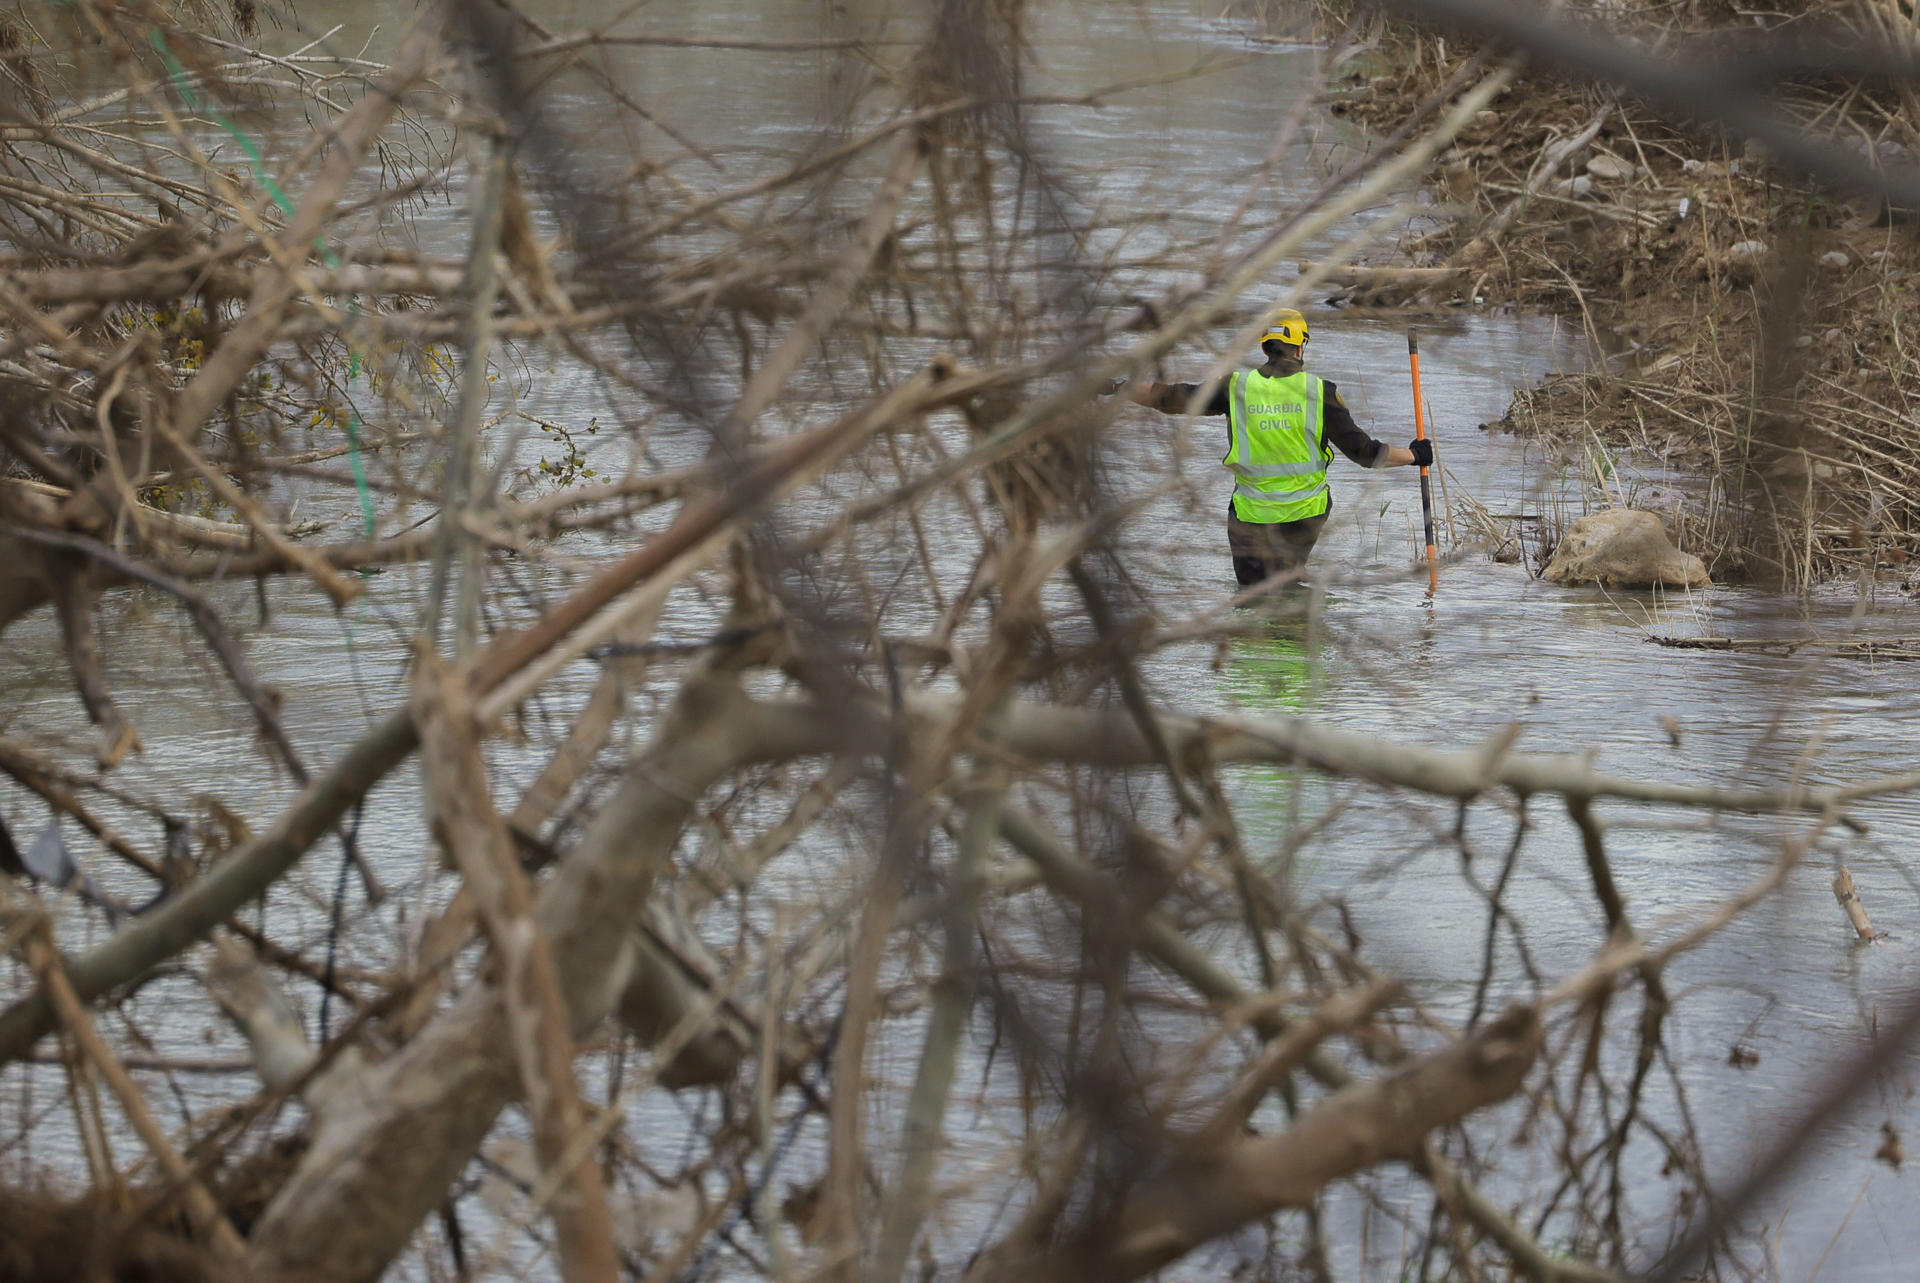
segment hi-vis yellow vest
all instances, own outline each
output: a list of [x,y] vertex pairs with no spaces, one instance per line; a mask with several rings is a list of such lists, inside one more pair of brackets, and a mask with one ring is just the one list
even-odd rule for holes
[[1239,371],[1229,382],[1230,448],[1222,463],[1235,475],[1234,513],[1241,521],[1264,524],[1294,521],[1326,513],[1331,503],[1326,468],[1332,454],[1323,441],[1323,380],[1304,371],[1276,379],[1254,371]]

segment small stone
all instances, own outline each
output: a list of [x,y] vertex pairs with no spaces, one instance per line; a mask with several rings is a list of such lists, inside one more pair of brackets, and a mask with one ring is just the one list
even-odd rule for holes
[[1835,250],[1821,255],[1819,261],[1822,266],[1838,270],[1847,268],[1851,263],[1851,257],[1843,251]]
[[1696,173],[1704,168],[1704,163],[1698,159],[1690,158],[1683,162],[1682,167],[1682,172],[1690,174]]
[[1736,243],[1728,249],[1728,258],[1737,262],[1751,262],[1765,257],[1768,252],[1768,246],[1764,241],[1750,240]]
[[1634,174],[1634,166],[1618,157],[1600,152],[1587,161],[1586,170],[1596,180],[1611,182],[1625,180]]
[[1490,128],[1497,125],[1500,121],[1500,114],[1490,109],[1484,109],[1476,113],[1473,119],[1473,124],[1478,127],[1485,128]]
[[1585,175],[1581,175],[1568,180],[1560,180],[1555,183],[1553,189],[1555,194],[1565,198],[1582,199],[1590,195],[1593,189],[1593,180]]
[[1791,346],[1797,349],[1806,349],[1811,347],[1815,340],[1809,335],[1801,335],[1792,340]]
[[1823,342],[1829,344],[1836,344],[1842,341],[1844,337],[1843,331],[1836,327],[1825,331],[1822,337]]

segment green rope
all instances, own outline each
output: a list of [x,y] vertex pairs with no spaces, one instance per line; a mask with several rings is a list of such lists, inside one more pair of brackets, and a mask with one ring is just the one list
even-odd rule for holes
[[[293,202],[268,170],[262,153],[250,138],[216,108],[202,103],[194,91],[187,71],[173,54],[160,30],[156,29],[151,33],[151,42],[169,71],[175,89],[190,110],[206,114],[232,137],[251,161],[256,179],[283,212],[290,216],[295,212]],[[322,254],[331,254],[322,246]],[[339,266],[335,260],[330,266]]]
[[[193,90],[190,75],[171,50],[160,30],[153,30],[150,41],[169,72],[175,90],[189,109],[206,115],[235,141],[250,161],[255,178],[285,215],[292,216],[296,210],[290,197],[269,171],[263,153],[237,125],[217,108],[203,102]],[[359,443],[360,419],[349,403],[345,424],[351,468],[360,501],[364,530],[370,540],[377,532],[376,515]],[[337,254],[320,238],[316,238],[316,247],[327,266],[338,271],[343,265]],[[362,371],[361,352],[350,344],[347,382],[350,386]],[[358,296],[349,300],[348,310],[351,317],[360,316]]]
[[[375,538],[377,527],[375,511],[359,446],[358,432],[359,422],[357,414],[349,407],[346,423],[346,431],[349,447],[349,456],[352,473],[360,499],[364,530],[369,540]],[[361,573],[364,578],[368,573],[368,567],[363,567]],[[349,381],[355,376],[350,372]]]
[[[294,203],[268,169],[263,153],[237,125],[214,106],[203,104],[194,91],[185,68],[173,54],[159,28],[152,31],[151,42],[169,72],[175,90],[190,110],[206,114],[236,142],[249,160],[256,180],[289,219],[295,215]],[[377,535],[377,520],[359,443],[360,420],[349,400],[345,424],[351,470],[359,497],[365,533],[370,542]],[[352,846],[349,836],[342,834],[343,856],[334,902],[333,929],[329,937],[328,969],[331,973]],[[348,657],[365,712],[372,719],[359,678],[352,611],[337,613],[343,631]],[[362,371],[361,353],[349,339],[349,368],[346,382],[350,386]],[[342,266],[339,258],[320,236],[316,236],[316,247],[324,262],[336,272]],[[356,295],[349,300],[349,316],[357,318],[361,312]],[[356,807],[352,828],[358,829],[361,815]],[[365,607],[366,597],[364,593],[354,610]],[[371,568],[361,567],[361,577],[368,578]],[[323,1001],[322,1024],[325,1032],[325,1005]]]

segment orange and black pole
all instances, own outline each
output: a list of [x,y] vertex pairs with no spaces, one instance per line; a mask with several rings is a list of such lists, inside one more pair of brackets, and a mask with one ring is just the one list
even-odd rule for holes
[[[1422,465],[1419,470],[1427,556],[1430,574],[1429,595],[1437,591],[1437,558],[1428,466]],[[1426,434],[1420,380],[1417,337],[1414,331],[1409,330],[1408,337],[1416,433],[1416,440],[1426,440]]]

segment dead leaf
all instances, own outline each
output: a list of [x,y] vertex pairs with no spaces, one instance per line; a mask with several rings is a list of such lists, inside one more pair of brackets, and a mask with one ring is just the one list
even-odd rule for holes
[[1668,736],[1671,746],[1676,749],[1681,746],[1682,734],[1682,724],[1676,717],[1671,714],[1662,713],[1658,719],[1659,725]]
[[1889,1120],[1883,1123],[1881,1129],[1884,1138],[1875,1153],[1876,1160],[1885,1163],[1897,1171],[1901,1168],[1905,1158],[1904,1147],[1899,1133]]

